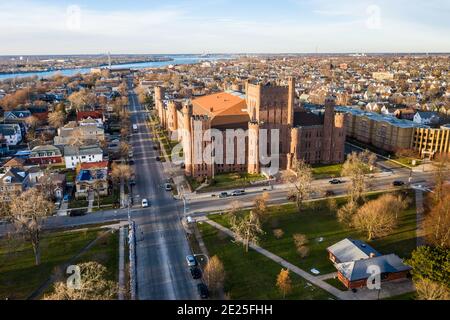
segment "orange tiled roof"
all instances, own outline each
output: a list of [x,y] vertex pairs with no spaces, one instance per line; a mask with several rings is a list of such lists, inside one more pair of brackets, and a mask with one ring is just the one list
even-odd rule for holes
[[86,170],[94,168],[107,168],[108,166],[108,161],[101,161],[103,162],[85,163],[81,163],[80,165],[80,169],[82,170]]
[[198,115],[205,114],[212,118],[219,116],[240,115],[248,115],[247,111],[245,111],[247,107],[245,100],[241,98],[231,94],[224,92],[213,94],[194,99],[192,102],[193,106],[193,113]]

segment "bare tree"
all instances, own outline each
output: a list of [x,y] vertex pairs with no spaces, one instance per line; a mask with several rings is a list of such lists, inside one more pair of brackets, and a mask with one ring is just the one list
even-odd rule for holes
[[204,278],[206,283],[211,291],[218,293],[223,289],[225,278],[225,272],[223,264],[218,256],[214,256],[210,258],[204,270]]
[[367,238],[369,241],[375,238],[382,237],[391,234],[397,225],[397,221],[398,211],[405,208],[404,200],[402,200],[400,196],[395,196],[391,194],[384,194],[377,199],[370,201],[363,205],[353,217],[352,221],[352,225],[356,228],[367,233]]
[[60,111],[54,111],[56,112],[49,113],[48,116],[48,121],[51,126],[55,128],[59,128],[63,126],[64,125],[65,117],[64,113]]
[[303,206],[303,202],[309,198],[310,194],[313,190],[312,185],[313,176],[311,167],[301,159],[300,160],[294,159],[294,161],[291,170],[286,170],[283,175],[283,180],[287,183],[293,184],[293,189],[290,191],[291,195],[295,197],[295,201],[298,209],[301,211]]
[[424,225],[425,235],[426,239],[430,244],[447,248],[450,248],[450,186],[448,185],[443,187],[441,191],[443,195],[435,205],[431,208],[430,212],[426,214],[424,221]]
[[99,210],[100,208],[100,191],[103,187],[104,185],[104,181],[100,180],[95,180],[92,186],[94,192],[97,197],[97,206]]
[[259,242],[259,235],[264,233],[261,227],[261,224],[258,216],[251,211],[248,215],[240,219],[236,219],[232,222],[231,229],[235,235],[235,240],[242,243],[246,252],[248,252],[250,242],[256,244]]
[[309,253],[308,243],[309,243],[308,239],[306,235],[297,233],[298,234],[294,234],[293,237],[294,242],[297,252],[301,258],[302,258],[306,257]]
[[66,282],[58,282],[54,285],[54,289],[53,293],[44,296],[44,300],[112,300],[117,298],[118,290],[118,286],[116,282],[107,279],[107,273],[108,271],[106,267],[96,262],[87,262],[79,265],[81,278],[80,284],[80,288],[75,288],[68,286]]
[[434,198],[436,203],[439,202],[444,194],[444,189],[445,181],[448,180],[449,176],[449,171],[447,171],[448,167],[449,159],[449,155],[439,155],[434,163],[435,170],[434,175],[435,186],[434,193]]
[[446,285],[442,283],[435,282],[431,280],[423,278],[416,279],[414,282],[417,292],[418,298],[420,300],[450,300],[450,291]]
[[358,207],[356,203],[352,201],[350,201],[343,205],[337,212],[337,218],[339,222],[344,224],[349,227],[352,225],[352,221],[354,214],[358,211]]
[[348,176],[350,179],[349,193],[350,201],[359,202],[362,198],[365,191],[367,187],[365,174],[367,174],[373,166],[376,158],[372,153],[368,152],[358,153],[354,152],[349,154],[343,166],[342,173],[343,176]]
[[293,288],[288,269],[281,269],[281,270],[277,277],[276,285],[280,292],[283,296],[283,299],[285,299],[287,295],[291,293]]
[[15,224],[19,231],[25,232],[30,238],[35,257],[35,264],[40,265],[40,238],[42,222],[43,218],[52,214],[54,208],[54,204],[46,199],[45,195],[34,187],[14,197],[11,197],[10,209],[2,213],[6,215],[6,218],[10,220]]
[[263,193],[255,198],[254,203],[254,207],[253,211],[258,217],[260,221],[265,221],[268,210],[268,208],[267,203],[270,197],[270,196],[267,192],[263,192]]

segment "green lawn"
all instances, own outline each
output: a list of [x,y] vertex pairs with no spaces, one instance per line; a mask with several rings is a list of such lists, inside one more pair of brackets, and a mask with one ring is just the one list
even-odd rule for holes
[[217,190],[231,189],[248,187],[253,184],[250,183],[263,180],[266,178],[264,176],[256,174],[240,173],[226,173],[224,174],[217,174],[210,185],[200,190],[200,192],[209,192]]
[[[223,262],[226,274],[225,288],[225,292],[230,299],[240,300],[245,299],[267,300],[270,299],[283,299],[281,293],[277,290],[276,283],[277,276],[282,268],[279,264],[252,250],[245,254],[243,247],[231,242],[231,238],[219,232],[218,230],[207,224],[201,224],[199,227],[206,245],[211,256],[217,255]],[[287,299],[306,300],[331,299],[331,295],[319,288],[307,285],[304,279],[291,272],[290,274],[294,288],[292,293],[285,298]]]
[[346,291],[348,290],[341,281],[338,280],[340,279],[331,278],[330,279],[324,280],[324,281],[338,289],[342,291]]
[[317,179],[334,178],[342,176],[341,175],[342,168],[343,164],[334,164],[332,165],[314,165],[312,166],[313,174],[314,178]]
[[[335,268],[328,259],[326,248],[331,245],[347,237],[366,240],[364,235],[354,230],[345,227],[337,221],[335,214],[327,208],[326,201],[315,201],[314,206],[304,210],[299,214],[294,204],[270,207],[267,221],[262,225],[266,233],[261,238],[261,246],[309,272],[312,268],[316,268],[323,274],[334,272]],[[384,254],[394,253],[403,258],[409,257],[416,244],[415,234],[416,226],[416,216],[414,203],[399,216],[399,225],[392,235],[369,242],[375,249]],[[305,258],[300,258],[296,251],[292,236],[296,233],[301,233],[306,235],[309,241],[309,255]],[[229,227],[227,215],[219,215],[211,217],[211,219],[225,226]],[[276,239],[273,233],[273,229],[282,229],[285,235],[280,239]],[[337,204],[344,204],[345,198],[339,198]],[[368,199],[376,197],[380,194],[368,196]]]
[[88,206],[88,201],[84,199],[78,199],[72,198],[69,202],[68,206],[70,209],[77,208],[87,208]]
[[[421,164],[421,160],[409,157],[401,157],[392,159],[404,165],[412,167],[417,166]],[[413,165],[413,161],[415,160],[416,161],[415,165]]]
[[100,229],[96,228],[83,231],[76,231],[45,233],[42,235],[41,246],[41,258],[42,262],[40,266],[35,266],[34,261],[34,255],[29,241],[25,242],[21,239],[10,239],[4,238],[0,239],[0,299],[4,299],[8,297],[11,299],[25,299],[48,278],[57,266],[63,264],[77,254],[84,247],[98,236]]

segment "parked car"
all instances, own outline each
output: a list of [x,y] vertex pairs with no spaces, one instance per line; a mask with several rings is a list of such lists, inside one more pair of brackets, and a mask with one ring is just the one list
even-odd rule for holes
[[85,209],[75,209],[70,211],[69,216],[72,217],[85,216],[87,214],[87,210]]
[[202,275],[202,273],[200,269],[196,267],[190,269],[192,277],[194,278],[192,279],[201,279]]
[[219,198],[227,198],[229,196],[227,192],[222,192],[219,194]]
[[158,150],[158,148],[155,144],[153,147],[153,150]]
[[149,202],[148,200],[144,198],[145,199],[142,199],[141,203],[143,208],[145,208],[149,207]]
[[156,161],[161,161],[161,160],[160,156],[157,156],[156,159]]
[[198,292],[201,299],[208,299],[209,295],[209,291],[206,285],[202,283],[201,283],[197,285]]
[[231,195],[234,196],[239,196],[245,194],[245,190],[241,189],[242,190],[237,190],[233,191]]
[[343,183],[343,181],[339,179],[333,178],[335,179],[330,180],[329,183],[332,184],[339,184]]
[[64,203],[65,202],[68,202],[70,199],[70,195],[69,194],[65,194],[63,198]]
[[186,260],[189,268],[190,267],[194,267],[198,266],[198,263],[196,257],[192,255],[188,255],[186,258]]
[[173,189],[172,185],[170,183],[166,183],[164,188],[165,188],[166,191],[172,191]]
[[401,186],[405,185],[405,182],[397,180],[395,181],[393,181],[392,185],[395,186]]
[[325,193],[325,197],[330,197],[335,195],[335,192],[331,190],[327,190]]

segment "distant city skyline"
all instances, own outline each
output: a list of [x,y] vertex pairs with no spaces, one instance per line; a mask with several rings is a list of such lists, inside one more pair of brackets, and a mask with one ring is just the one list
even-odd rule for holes
[[65,54],[95,54],[109,52],[113,54],[130,53],[138,54],[217,53],[323,53],[430,52],[450,52],[450,24],[447,19],[450,14],[450,3],[444,0],[416,1],[396,0],[351,1],[347,0],[295,0],[273,1],[196,0],[142,1],[64,1],[44,0],[36,1],[19,0],[14,2],[0,1],[0,28],[7,31],[0,34],[0,55]]

